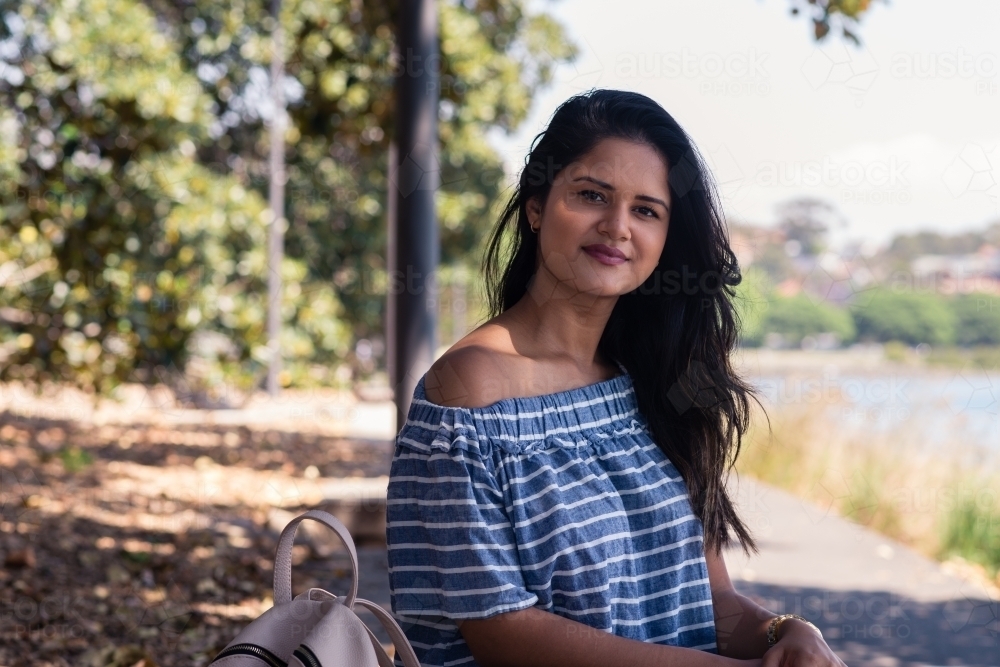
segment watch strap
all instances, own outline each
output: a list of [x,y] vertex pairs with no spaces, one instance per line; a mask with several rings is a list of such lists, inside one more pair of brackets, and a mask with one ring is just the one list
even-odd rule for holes
[[778,641],[777,635],[780,627],[783,622],[790,619],[794,619],[802,621],[811,627],[822,637],[821,631],[812,623],[800,615],[794,614],[783,614],[773,618],[768,625],[767,634],[768,648],[773,647]]

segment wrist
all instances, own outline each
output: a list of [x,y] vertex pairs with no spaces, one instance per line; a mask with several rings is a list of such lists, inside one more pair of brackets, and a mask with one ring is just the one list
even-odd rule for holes
[[821,637],[822,636],[816,626],[809,622],[792,618],[783,623],[776,634],[776,638],[779,642],[783,637],[793,634],[808,633]]
[[816,626],[806,619],[796,614],[784,614],[772,618],[768,626],[767,637],[769,648],[773,646],[785,635],[787,630],[798,626],[802,626],[802,628],[814,633],[822,639],[822,634]]

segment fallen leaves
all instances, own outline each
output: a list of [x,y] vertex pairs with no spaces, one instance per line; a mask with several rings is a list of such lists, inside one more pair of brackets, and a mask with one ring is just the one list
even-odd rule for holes
[[[83,665],[90,667],[166,667],[207,664],[247,623],[271,606],[272,561],[281,519],[323,499],[323,483],[331,477],[360,478],[387,475],[392,443],[347,440],[310,427],[309,420],[299,420],[298,431],[278,430],[266,424],[228,426],[196,423],[164,425],[152,419],[130,422],[127,415],[110,415],[100,424],[58,418],[58,407],[49,403],[47,415],[29,417],[9,411],[0,414],[0,666]],[[338,563],[338,548],[305,530],[294,552],[293,586],[297,592],[313,586],[339,591],[346,587],[347,571]]]
[[34,551],[30,546],[26,548],[10,551],[4,559],[4,568],[34,568],[36,565],[36,559]]

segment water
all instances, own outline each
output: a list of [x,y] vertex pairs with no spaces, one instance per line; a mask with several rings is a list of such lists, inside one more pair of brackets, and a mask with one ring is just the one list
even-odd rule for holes
[[818,369],[748,374],[747,379],[759,390],[762,404],[772,413],[786,407],[806,407],[810,404],[820,404],[824,413],[832,423],[847,429],[877,434],[899,433],[918,438],[921,444],[937,446],[959,443],[1000,452],[1000,373],[989,371],[880,370],[869,372],[857,370],[844,371],[839,366],[831,364]]

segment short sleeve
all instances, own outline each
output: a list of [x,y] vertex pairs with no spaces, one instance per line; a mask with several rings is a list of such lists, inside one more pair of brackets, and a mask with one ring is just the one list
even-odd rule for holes
[[387,539],[391,605],[394,613],[405,616],[435,616],[453,619],[486,618],[497,614],[532,607],[539,598],[527,590],[522,574],[513,528],[505,509],[503,492],[477,446],[454,446],[439,439],[431,446],[410,446],[397,443],[390,471],[387,495]]

